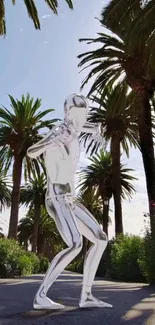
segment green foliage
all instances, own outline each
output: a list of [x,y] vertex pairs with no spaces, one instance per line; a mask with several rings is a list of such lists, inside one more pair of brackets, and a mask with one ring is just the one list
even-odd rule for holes
[[69,271],[78,273],[82,274],[83,272],[83,260],[81,259],[82,260],[78,260],[74,262],[69,265],[68,265],[66,269]]
[[30,177],[28,182],[23,186],[21,186],[20,196],[20,200],[21,204],[25,205],[26,207],[30,205],[30,207],[33,207],[38,201],[39,203],[39,204],[43,205],[45,201],[46,185],[46,178],[44,173],[39,170],[34,170],[36,171],[32,171],[33,177],[34,178]]
[[0,238],[0,278],[8,278],[16,276],[27,275],[38,272],[40,268],[40,262],[38,257],[34,254],[30,252],[25,251],[15,240],[3,238]]
[[40,261],[37,255],[31,252],[27,252],[26,255],[29,259],[32,265],[32,273],[36,274],[37,273],[39,272],[40,266]]
[[[39,221],[38,238],[38,248],[37,250],[38,254],[45,253],[39,251],[39,243],[48,241],[47,242],[49,243],[51,251],[55,254],[56,252],[61,250],[62,246],[62,244],[60,248],[59,247],[62,240],[58,232],[54,221],[48,214],[46,208],[42,206],[41,212],[41,216]],[[21,219],[18,226],[18,239],[21,245],[28,244],[29,242],[32,243],[32,237],[34,222],[34,209],[29,209],[27,213],[27,216]]]
[[45,256],[40,256],[40,267],[39,272],[41,273],[45,273],[46,272],[48,268],[50,263],[49,262],[48,258],[44,257]]
[[[91,164],[78,173],[79,177],[79,182],[78,187],[80,187],[82,191],[86,191],[91,188],[95,189],[97,198],[101,196],[106,198],[111,199],[112,195],[112,158],[110,153],[102,150],[100,150],[100,152],[94,156],[90,158],[89,159],[89,160]],[[135,189],[131,182],[137,180],[136,178],[130,175],[130,172],[132,172],[135,170],[126,168],[124,167],[126,166],[121,164],[120,168],[121,176],[121,195],[124,200],[126,196],[129,198],[131,198],[135,191]]]
[[139,261],[140,268],[142,273],[147,280],[147,282],[151,284],[155,284],[155,238],[152,238],[152,237],[149,232],[147,232],[143,242],[142,248],[140,256]]
[[18,260],[18,273],[19,275],[23,275],[24,276],[29,275],[33,273],[33,265],[31,260],[29,256],[25,255],[23,255],[19,257]]
[[[23,2],[26,8],[27,13],[30,19],[32,19],[35,29],[39,29],[41,28],[38,10],[36,4],[34,0],[23,0]],[[0,35],[6,35],[6,26],[5,13],[5,9],[4,0],[1,0],[0,3]],[[46,4],[54,14],[58,14],[58,12],[59,2],[56,0],[44,0],[44,1]],[[73,4],[71,0],[65,0],[70,9],[73,9]],[[12,4],[14,5],[16,4],[16,0],[12,0]],[[62,2],[61,0],[60,2]]]
[[0,277],[11,277],[17,275],[18,275],[18,258],[23,254],[23,250],[18,244],[15,240],[9,240],[4,238],[0,238]]
[[120,235],[114,242],[111,247],[110,258],[110,263],[108,267],[108,272],[111,278],[117,280],[124,281],[141,282],[145,281],[145,279],[141,271],[140,265],[139,264],[139,260],[143,244],[143,239],[138,236]]

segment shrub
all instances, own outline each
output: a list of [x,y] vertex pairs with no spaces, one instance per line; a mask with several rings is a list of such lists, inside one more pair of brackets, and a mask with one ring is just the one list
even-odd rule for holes
[[6,278],[7,277],[12,277],[18,275],[19,275],[18,264],[18,258],[22,255],[24,251],[23,250],[15,240],[8,239],[4,238],[0,238],[0,277]]
[[41,273],[45,273],[46,272],[48,268],[50,263],[49,262],[48,258],[41,256],[40,259],[40,267],[39,272]]
[[143,239],[138,236],[120,235],[114,242],[111,247],[110,260],[108,268],[108,272],[111,278],[117,280],[125,281],[140,282],[144,282],[145,278],[141,271],[141,266],[140,268],[139,260],[142,248],[143,243]]
[[148,232],[147,232],[144,239],[140,256],[139,261],[140,268],[143,275],[147,280],[147,282],[151,284],[155,284],[155,238],[152,238],[151,234]]
[[17,260],[19,275],[23,275],[24,276],[32,274],[33,270],[33,265],[30,257],[26,255],[21,255],[23,256],[18,257],[18,262]]
[[79,260],[78,260],[74,262],[69,265],[68,265],[66,269],[69,271],[80,273],[82,274],[83,272],[83,260],[81,259]]
[[40,266],[40,262],[39,258],[36,254],[31,252],[27,252],[26,254],[30,261],[31,261],[32,267],[32,272],[30,272],[35,274],[39,272]]
[[40,268],[40,261],[38,257],[33,253],[25,251],[19,244],[19,243],[12,239],[0,238],[0,278],[8,278],[16,276],[27,275],[38,272]]

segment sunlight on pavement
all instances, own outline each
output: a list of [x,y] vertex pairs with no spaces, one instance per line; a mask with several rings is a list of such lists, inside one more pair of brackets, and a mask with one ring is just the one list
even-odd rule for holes
[[144,299],[139,303],[132,307],[132,309],[127,312],[122,318],[124,320],[130,320],[135,319],[141,316],[144,312],[149,311],[150,311],[151,317],[150,315],[146,321],[145,325],[150,325],[154,324],[152,322],[155,318],[155,298],[154,294],[151,294],[150,297]]

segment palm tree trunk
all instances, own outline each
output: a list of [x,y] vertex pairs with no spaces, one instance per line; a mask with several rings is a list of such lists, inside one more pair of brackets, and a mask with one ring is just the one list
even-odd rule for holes
[[120,136],[115,134],[116,135],[113,135],[111,142],[111,146],[112,166],[112,188],[114,201],[115,213],[115,234],[116,236],[122,233],[123,233],[123,228],[122,213],[121,194],[121,180],[120,161],[120,154],[121,156],[120,147]]
[[45,255],[45,239],[43,234],[41,234],[37,236],[37,251],[38,255]]
[[105,205],[105,200],[103,200],[103,230],[106,234],[108,237],[108,230],[109,216],[109,200],[107,205],[106,203]]
[[40,219],[41,211],[41,206],[39,200],[39,199],[38,197],[38,202],[35,203],[34,211],[35,215],[34,218],[34,222],[32,236],[32,252],[36,253],[37,245],[38,231]]
[[142,156],[145,173],[146,179],[146,183],[148,196],[149,206],[150,219],[151,231],[154,238],[155,238],[155,164],[154,147],[153,142],[152,127],[151,108],[148,93],[145,91],[139,93],[139,100],[140,106],[138,112],[139,112],[138,117],[138,122],[140,141],[140,145]]
[[18,218],[19,208],[20,194],[20,190],[22,171],[22,167],[23,157],[17,154],[14,156],[13,173],[13,188],[11,198],[11,208],[10,217],[9,230],[8,237],[16,239],[17,235]]

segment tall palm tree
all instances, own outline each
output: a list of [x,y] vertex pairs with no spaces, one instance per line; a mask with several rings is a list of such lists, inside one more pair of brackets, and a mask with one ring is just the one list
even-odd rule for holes
[[13,159],[13,173],[12,177],[13,187],[11,201],[10,226],[9,224],[9,237],[16,238],[17,232],[18,216],[20,193],[20,189],[22,172],[22,168],[24,159],[28,162],[28,157],[26,156],[27,150],[30,146],[41,138],[39,131],[45,127],[52,128],[56,120],[56,119],[43,120],[47,115],[49,113],[53,112],[53,109],[49,109],[44,111],[39,110],[41,103],[40,99],[35,100],[28,94],[26,97],[23,95],[21,100],[16,100],[10,95],[11,107],[10,111],[6,108],[0,108],[0,146],[1,148],[0,153],[0,157],[1,161],[5,161],[8,168]]
[[[23,0],[23,4],[25,5],[28,15],[32,20],[36,29],[40,29],[40,22],[37,8],[34,0]],[[1,0],[0,3],[0,35],[5,35],[6,33],[5,13],[5,4],[4,0]],[[52,11],[55,14],[59,13],[58,12],[58,8],[59,4],[57,0],[44,0],[44,1]],[[66,0],[64,1],[68,4],[69,8],[73,9],[73,4],[71,0]],[[12,0],[12,4],[14,5],[16,4],[16,0]]]
[[[123,231],[122,215],[121,192],[121,149],[123,149],[129,157],[129,146],[132,145],[137,148],[139,140],[138,137],[138,132],[135,114],[135,100],[132,92],[128,92],[128,87],[126,83],[121,83],[123,84],[119,84],[113,88],[105,87],[104,93],[100,94],[97,96],[92,96],[91,98],[96,107],[92,107],[88,119],[90,121],[93,123],[101,123],[104,141],[110,142],[110,149],[112,160],[112,180],[112,190],[114,199],[115,213],[115,221],[117,218],[116,229],[116,233],[122,233]],[[84,144],[87,145],[87,151],[92,147],[91,153],[97,150],[96,144],[93,140],[89,145],[87,143],[89,139],[89,135],[82,134],[82,139],[84,139]]]
[[[83,82],[82,87],[93,77],[95,80],[89,92],[91,95],[94,91],[98,90],[102,92],[107,83],[113,84],[119,79],[125,79],[136,95],[137,107],[138,125],[140,141],[140,146],[146,178],[149,206],[151,226],[151,229],[155,237],[155,165],[154,148],[152,130],[151,100],[154,93],[155,83],[155,66],[153,62],[154,52],[149,52],[154,50],[154,46],[144,29],[141,37],[140,42],[134,42],[134,46],[129,46],[129,42],[131,45],[131,31],[137,18],[143,12],[141,6],[141,1],[112,0],[102,12],[101,23],[102,26],[108,29],[103,33],[99,33],[97,38],[93,39],[84,39],[80,41],[85,41],[89,44],[99,45],[99,47],[86,53],[81,54],[78,58],[82,59],[79,66],[90,67],[92,68]],[[154,26],[153,24],[149,35],[153,34]],[[148,46],[151,41],[152,47]]]
[[[58,232],[54,221],[48,214],[45,207],[41,206],[41,214],[39,222],[38,232],[37,243],[37,253],[39,254],[48,255],[47,257],[50,257],[50,258],[55,254],[56,246],[60,245],[61,241],[62,241]],[[21,245],[24,245],[25,248],[28,248],[29,244],[32,244],[33,231],[34,225],[35,213],[34,209],[29,209],[26,216],[20,220],[18,227],[18,239]],[[49,251],[51,252],[52,256],[51,257],[49,256]]]
[[20,198],[20,202],[26,206],[30,206],[30,209],[34,208],[34,220],[32,238],[32,251],[36,253],[37,246],[38,230],[40,221],[41,213],[41,208],[44,204],[45,203],[46,183],[46,178],[44,173],[40,173],[34,172],[33,174],[33,178],[30,178],[29,182],[26,185],[21,187]]
[[6,174],[4,166],[1,163],[0,165],[0,213],[6,207],[10,207],[11,203],[11,182],[9,181],[9,177],[6,176]]
[[[81,190],[89,193],[95,193],[95,198],[102,198],[103,211],[102,218],[103,229],[108,235],[109,204],[110,200],[114,195],[113,191],[112,176],[112,158],[110,153],[104,152],[101,150],[99,154],[89,159],[91,164],[85,168],[79,173],[81,178],[79,184]],[[129,174],[134,170],[128,169],[121,165],[121,192],[120,194],[122,199],[125,199],[127,195],[130,199],[135,191],[134,187],[130,182],[137,179]],[[122,219],[117,218],[117,214],[115,214],[115,232],[116,236],[123,231],[123,224]]]

